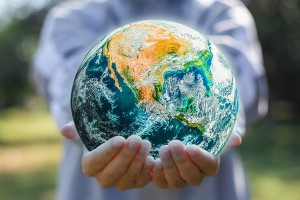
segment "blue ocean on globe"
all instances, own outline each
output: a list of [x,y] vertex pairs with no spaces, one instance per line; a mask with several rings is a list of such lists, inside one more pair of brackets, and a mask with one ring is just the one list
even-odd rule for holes
[[215,45],[206,37],[191,28],[173,22],[152,20],[133,23],[117,29],[96,43],[87,54],[83,60],[76,75],[73,85],[71,99],[71,106],[74,122],[81,139],[88,150],[93,150],[111,138],[118,135],[126,137],[133,135],[137,135],[150,141],[152,145],[151,154],[156,157],[160,147],[175,139],[181,140],[185,144],[195,144],[216,156],[220,153],[232,133],[238,111],[238,91],[231,68]]

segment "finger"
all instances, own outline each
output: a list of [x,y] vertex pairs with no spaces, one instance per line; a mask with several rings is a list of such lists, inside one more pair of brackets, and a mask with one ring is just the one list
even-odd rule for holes
[[62,135],[68,139],[73,141],[79,139],[79,135],[78,134],[75,126],[73,121],[70,122],[64,125],[63,126],[60,131]]
[[165,176],[161,162],[161,161],[159,158],[155,160],[155,163],[154,168],[152,174],[152,181],[154,184],[155,185],[160,188],[168,188],[168,183],[165,177]]
[[195,145],[189,145],[186,147],[187,153],[188,151],[189,156],[193,162],[197,165],[199,169],[204,175],[208,176],[212,176],[216,174],[218,170],[219,166],[219,157],[214,157],[213,155],[206,151],[200,148],[199,146]]
[[159,153],[164,171],[165,176],[168,183],[168,186],[171,188],[176,188],[180,189],[184,187],[186,183],[185,182],[180,176],[179,172],[170,152],[169,149],[168,145],[163,145],[160,149]]
[[143,187],[148,183],[151,181],[151,170],[153,169],[154,165],[154,158],[152,156],[148,155],[143,166],[143,167],[142,171],[135,183],[135,186],[136,188]]
[[135,158],[136,154],[140,147],[142,140],[139,136],[133,135],[128,138],[126,143],[124,147],[116,157],[108,164],[106,168],[104,168],[102,172],[96,177],[101,187],[108,187],[115,186],[117,182],[127,171],[132,160]]
[[241,145],[242,141],[241,137],[240,135],[236,133],[232,133],[228,141],[227,145],[231,147],[236,147]]
[[139,149],[138,152],[135,157],[131,162],[127,171],[117,182],[116,184],[116,188],[123,190],[131,188],[134,186],[137,179],[141,173],[142,171],[143,165],[149,152],[151,148],[151,143],[147,140],[143,140]]
[[124,138],[120,136],[117,136],[112,138],[98,147],[92,151],[87,153],[83,155],[82,163],[83,173],[88,176],[92,176],[99,172],[108,165],[109,162],[119,153],[125,142],[125,138]]
[[173,140],[168,145],[175,163],[179,172],[180,176],[187,184],[195,186],[200,185],[201,181],[202,183],[203,176],[199,169],[198,168],[190,159],[182,143],[178,140]]

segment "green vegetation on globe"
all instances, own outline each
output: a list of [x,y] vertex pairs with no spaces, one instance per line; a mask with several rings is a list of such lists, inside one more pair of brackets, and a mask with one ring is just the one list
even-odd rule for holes
[[210,40],[191,28],[170,21],[141,21],[124,26],[114,31],[95,44],[83,60],[74,80],[71,98],[71,106],[74,122],[80,137],[87,149],[92,150],[112,137],[119,135],[126,138],[131,135],[138,135],[144,139],[148,139],[152,144],[152,149],[150,153],[156,157],[160,147],[175,139],[181,140],[185,144],[195,144],[215,155],[219,154],[233,131],[238,111],[238,92],[231,68],[215,45]]

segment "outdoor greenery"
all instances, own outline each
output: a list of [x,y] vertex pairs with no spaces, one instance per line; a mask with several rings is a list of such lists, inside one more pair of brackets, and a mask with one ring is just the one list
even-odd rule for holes
[[10,109],[0,114],[0,199],[15,200],[34,200],[32,199],[47,200],[54,199],[58,163],[60,158],[60,138],[57,132],[50,116],[45,109],[41,110],[28,111],[20,109]]
[[299,192],[300,184],[300,157],[299,153],[300,142],[299,138],[300,124],[283,123],[277,124],[265,121],[259,124],[258,124],[249,130],[243,139],[243,143],[240,148],[245,167],[247,169],[251,184],[251,192],[255,200],[272,200],[276,199],[287,200],[296,200],[300,199],[300,190]]
[[299,77],[300,71],[300,9],[300,0],[252,0],[249,6],[249,8],[254,17],[256,23],[258,34],[262,47],[264,57],[264,61],[270,90],[270,113],[269,117],[275,120],[299,120],[300,116],[300,93],[298,92],[300,89],[300,81]]

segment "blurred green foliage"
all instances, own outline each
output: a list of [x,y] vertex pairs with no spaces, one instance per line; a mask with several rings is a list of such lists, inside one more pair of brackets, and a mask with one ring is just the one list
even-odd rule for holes
[[[2,8],[1,10],[6,12],[0,14],[0,91],[0,111],[6,108],[17,106],[24,106],[24,103],[28,97],[32,95],[35,91],[33,84],[30,84],[33,82],[30,71],[31,71],[31,61],[39,40],[40,30],[43,24],[44,18],[50,7],[51,7],[61,0],[48,0],[39,3],[28,0],[14,2],[16,5],[12,6],[13,2],[0,5],[9,5],[6,10]],[[35,4],[41,4],[38,10],[35,6]]]
[[31,109],[31,111],[12,108],[14,109],[7,109],[0,114],[0,199],[27,200],[31,200],[35,199],[46,200],[54,199],[58,164],[61,152],[59,135],[56,130],[53,122],[49,113],[46,109]]
[[18,19],[13,19],[0,33],[0,79],[0,110],[7,107],[18,105],[22,105],[23,101],[26,96],[30,92],[29,69],[30,64],[33,53],[37,45],[38,37],[43,17],[43,14],[39,12],[40,13],[35,13],[26,18],[22,20]]
[[[265,66],[269,83],[270,91],[271,111],[270,113],[272,118],[276,120],[292,120],[299,119],[300,107],[299,103],[300,101],[300,81],[299,77],[300,71],[300,0],[254,0],[249,4],[249,8],[254,17],[256,24],[263,51]],[[274,102],[281,102],[278,104]],[[284,116],[281,115],[283,112]]]
[[34,200],[32,199],[41,200],[53,200],[55,196],[56,175],[57,167],[57,163],[53,164],[27,173],[22,172],[5,174],[0,174],[1,179],[0,182],[1,187],[0,188],[0,196],[2,199],[21,200]]
[[284,123],[276,124],[269,122],[265,122],[256,125],[249,130],[243,139],[243,143],[240,148],[244,164],[249,176],[251,187],[251,194],[254,200],[272,200],[277,199],[298,200],[300,197],[300,190],[299,192],[300,184],[300,156],[299,152],[300,142],[299,138],[300,126],[299,124]]

